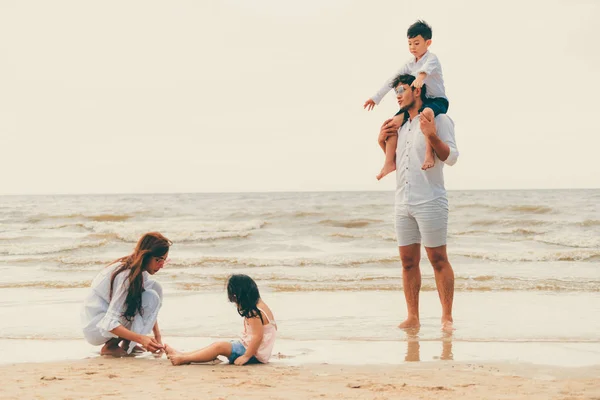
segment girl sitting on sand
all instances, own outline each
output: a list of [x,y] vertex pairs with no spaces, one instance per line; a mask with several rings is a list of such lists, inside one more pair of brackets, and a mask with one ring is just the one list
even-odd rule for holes
[[259,363],[267,363],[271,356],[276,336],[277,326],[273,314],[268,306],[262,300],[257,286],[253,279],[246,275],[238,274],[230,277],[227,283],[227,291],[229,301],[236,304],[238,313],[244,318],[244,329],[239,340],[228,342],[216,342],[200,350],[184,353],[178,351],[165,344],[165,349],[167,356],[174,365],[212,362],[216,360],[218,356],[226,356],[231,364],[241,365]]

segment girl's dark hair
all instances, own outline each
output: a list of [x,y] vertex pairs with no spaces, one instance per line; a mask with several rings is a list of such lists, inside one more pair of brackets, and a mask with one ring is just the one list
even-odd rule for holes
[[110,288],[110,296],[112,299],[113,288],[115,277],[120,273],[126,270],[130,270],[128,280],[129,283],[128,292],[125,302],[126,308],[123,315],[130,322],[136,314],[143,314],[142,307],[143,277],[142,273],[146,268],[151,257],[162,257],[168,252],[172,242],[158,232],[150,232],[142,236],[138,242],[134,251],[131,255],[120,258],[114,261],[110,265],[121,262],[121,266],[115,269],[111,277]]
[[238,312],[242,317],[249,318],[260,317],[261,321],[263,320],[261,312],[257,309],[257,304],[260,298],[259,290],[254,280],[248,276],[243,274],[236,274],[229,277],[227,284],[227,291],[229,301],[237,305]]

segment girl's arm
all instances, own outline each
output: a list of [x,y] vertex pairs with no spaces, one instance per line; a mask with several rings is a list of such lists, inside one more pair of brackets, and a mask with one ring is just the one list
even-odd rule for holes
[[256,353],[263,339],[264,328],[261,320],[259,316],[251,318],[246,319],[247,322],[252,332],[252,339],[248,346],[244,355],[235,360],[235,365],[243,365],[247,363]]

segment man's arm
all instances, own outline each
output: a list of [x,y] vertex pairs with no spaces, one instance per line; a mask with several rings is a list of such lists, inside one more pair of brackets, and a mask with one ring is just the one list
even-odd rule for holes
[[386,153],[386,143],[387,139],[391,136],[397,136],[398,134],[399,123],[395,123],[393,118],[384,121],[380,129],[380,133],[378,138],[378,142],[384,153]]
[[421,130],[429,142],[440,160],[451,166],[455,164],[459,154],[456,146],[454,134],[454,125],[451,119],[447,115],[443,114],[431,122],[422,115],[420,117],[420,126]]

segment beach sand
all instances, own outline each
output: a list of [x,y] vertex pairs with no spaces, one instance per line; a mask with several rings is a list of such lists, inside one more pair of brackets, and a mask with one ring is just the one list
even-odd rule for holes
[[276,362],[265,365],[242,367],[224,364],[173,367],[166,358],[118,359],[98,357],[83,360],[46,363],[15,364],[1,366],[2,383],[0,393],[1,399],[100,399],[109,398],[132,399],[226,399],[234,398],[253,399],[462,399],[600,399],[600,366],[576,368],[553,367],[519,363],[477,363],[435,362],[408,363],[400,365],[377,365],[353,366],[321,364],[293,366]]

